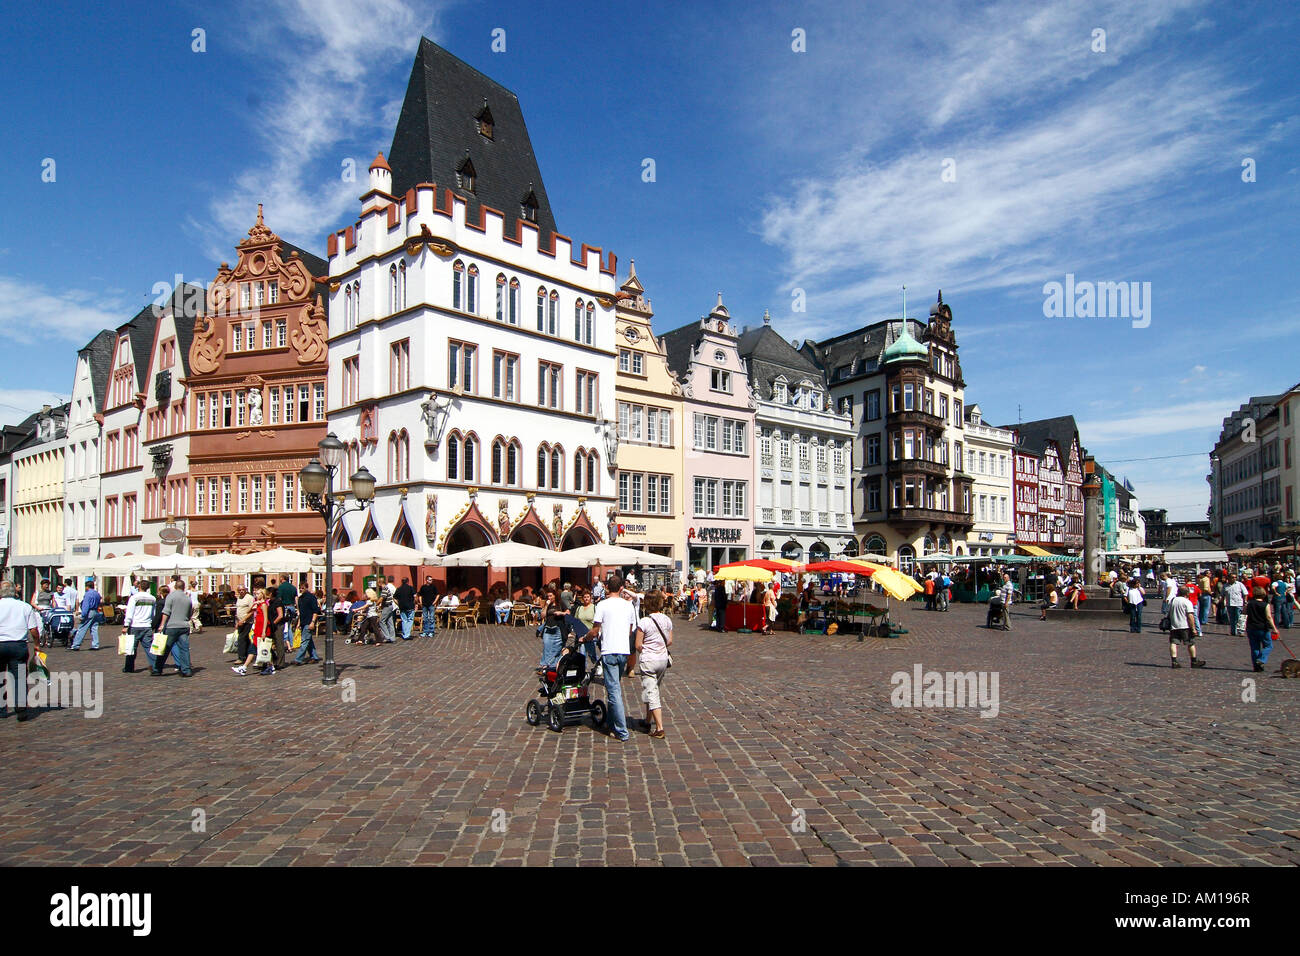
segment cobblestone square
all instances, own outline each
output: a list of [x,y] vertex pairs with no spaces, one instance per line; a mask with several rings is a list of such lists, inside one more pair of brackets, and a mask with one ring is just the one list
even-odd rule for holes
[[[7,785],[0,797],[0,862],[7,864],[291,864],[938,865],[1296,864],[1300,859],[1296,724],[1300,683],[1275,676],[1280,644],[1266,674],[1251,674],[1246,642],[1213,625],[1199,648],[1208,668],[1172,670],[1161,633],[1129,634],[1126,619],[1040,622],[1030,609],[1017,609],[1011,633],[983,629],[984,607],[956,605],[947,613],[928,613],[911,604],[895,614],[911,631],[891,640],[849,636],[714,634],[680,620],[665,696],[666,740],[635,732],[626,744],[577,723],[557,734],[523,720],[539,646],[531,628],[486,627],[393,647],[338,646],[342,677],[356,700],[320,685],[318,667],[289,667],[272,677],[236,678],[221,651],[223,634],[210,628],[194,638],[195,677],[122,674],[112,628],[105,628],[99,652],[53,650],[51,669],[104,671],[104,715],[90,720],[73,708],[44,711],[32,722],[0,721]],[[998,713],[985,719],[976,708],[894,707],[890,675],[922,669],[997,674]],[[625,684],[631,714],[640,712],[638,690]],[[1255,701],[1243,703],[1244,679],[1255,679]]]

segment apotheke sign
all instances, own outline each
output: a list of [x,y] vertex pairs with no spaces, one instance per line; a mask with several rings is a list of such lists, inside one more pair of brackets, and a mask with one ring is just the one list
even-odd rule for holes
[[688,537],[703,542],[713,543],[736,542],[741,541],[741,528],[714,528],[704,527],[699,529],[690,529]]

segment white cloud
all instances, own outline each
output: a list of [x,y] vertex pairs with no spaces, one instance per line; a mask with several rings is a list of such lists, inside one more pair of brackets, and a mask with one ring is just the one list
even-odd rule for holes
[[[212,201],[207,222],[190,222],[202,234],[214,259],[229,259],[232,245],[254,222],[257,202],[263,203],[267,224],[279,234],[318,251],[326,232],[354,211],[375,149],[388,147],[395,117],[389,83],[374,83],[376,77],[413,58],[419,35],[430,33],[441,7],[390,0],[373,0],[361,6],[348,0],[279,0],[256,7],[255,15],[238,21],[243,43],[251,58],[269,61],[278,80],[260,98],[249,121],[254,133],[248,168],[237,175],[228,192]],[[373,138],[381,144],[366,155],[349,155],[348,144]],[[344,159],[356,159],[356,182],[344,182],[340,176]]]
[[66,354],[63,343],[70,342],[80,348],[102,329],[114,328],[130,317],[129,306],[117,298],[106,298],[103,293],[72,289],[49,290],[38,284],[14,276],[0,276],[0,338],[23,344],[47,344],[55,347],[61,355]]
[[[1025,3],[1008,0],[980,13],[946,13],[941,34],[918,36],[915,11],[873,19],[873,35],[899,39],[878,47],[862,67],[829,37],[830,50],[801,77],[791,66],[774,79],[789,84],[782,101],[827,104],[826,126],[843,134],[808,146],[828,153],[809,174],[768,195],[759,230],[764,240],[785,252],[788,285],[803,287],[819,312],[860,319],[865,305],[872,320],[897,308],[898,288],[979,290],[1011,289],[1033,309],[1041,308],[1043,282],[1074,271],[1080,278],[1142,280],[1160,251],[1146,240],[1206,214],[1198,202],[1167,202],[1171,182],[1186,188],[1204,170],[1223,164],[1226,146],[1250,137],[1255,114],[1241,108],[1247,83],[1212,60],[1152,51],[1152,41],[1197,2],[1108,3],[1083,11],[1074,3]],[[825,74],[832,63],[873,94],[846,107],[836,79]],[[1093,27],[1107,28],[1107,54],[1092,54],[1088,41]],[[956,181],[943,181],[943,162],[955,160]],[[833,84],[828,90],[812,89],[813,80]]]
[[[1081,440],[1091,451],[1103,443],[1176,434],[1192,431],[1199,431],[1217,436],[1223,419],[1238,406],[1224,399],[1179,404],[1152,412],[1120,416],[1112,419],[1082,421],[1078,423]],[[1205,448],[1207,454],[1211,445],[1207,444]]]

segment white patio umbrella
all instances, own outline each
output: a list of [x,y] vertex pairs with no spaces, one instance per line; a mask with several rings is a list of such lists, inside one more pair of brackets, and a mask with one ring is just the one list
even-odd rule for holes
[[583,568],[588,566],[587,560],[581,557],[572,557],[575,551],[555,551],[511,541],[508,541],[447,555],[440,559],[443,566],[456,567],[532,568],[537,567]]
[[569,550],[561,553],[573,558],[581,558],[584,562],[584,566],[600,565],[610,567],[636,565],[647,567],[670,566],[674,564],[673,558],[646,551],[606,544],[595,544]]
[[303,573],[323,569],[324,557],[286,548],[275,548],[264,551],[224,556],[220,563],[220,570],[232,574],[245,574],[274,572]]
[[337,570],[339,564],[349,565],[404,566],[437,565],[443,562],[438,556],[381,539],[375,539],[338,549],[332,553]]
[[138,569],[144,560],[143,556],[136,554],[128,554],[110,558],[102,559],[92,563],[91,567],[96,575],[111,577],[120,577],[128,575]]
[[207,556],[201,557],[180,552],[170,555],[153,556],[143,559],[138,569],[147,574],[154,575],[168,573],[199,572],[207,572],[211,570],[211,561]]

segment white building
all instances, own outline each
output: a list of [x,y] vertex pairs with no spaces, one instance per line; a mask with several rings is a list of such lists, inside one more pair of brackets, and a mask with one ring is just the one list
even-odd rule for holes
[[1281,477],[1284,464],[1280,446],[1279,394],[1252,398],[1224,420],[1220,436],[1211,455],[1211,529],[1226,550],[1266,544],[1278,536],[1278,528],[1285,525]]
[[99,533],[101,558],[143,553],[139,521],[140,497],[143,491],[141,428],[149,361],[159,319],[154,305],[150,304],[116,330],[109,376],[101,411],[102,423],[100,488],[101,498]]
[[1015,549],[1014,520],[1014,460],[1015,436],[1012,431],[991,426],[983,421],[978,404],[967,404],[965,408],[966,472],[974,478],[972,493],[974,524],[966,536],[968,554],[993,556],[1013,554]]
[[42,579],[55,580],[55,571],[63,562],[63,512],[68,405],[55,408],[45,407],[37,414],[30,439],[14,450],[12,458],[12,497],[10,559],[14,579],[20,586],[20,593],[29,597]]
[[748,366],[749,384],[756,401],[755,431],[758,437],[758,453],[754,458],[754,478],[758,497],[755,518],[755,556],[762,558],[780,557],[809,562],[856,555],[859,551],[853,531],[850,479],[854,430],[851,412],[834,410],[824,374],[812,361],[772,329],[766,312],[762,327],[742,333],[738,347]]
[[101,411],[104,402],[116,339],[114,332],[103,330],[78,352],[70,403],[67,451],[65,457],[65,519],[64,566],[86,566],[99,558],[99,540]]
[[[345,537],[352,542],[381,537],[440,554],[508,539],[553,549],[596,543],[615,501],[612,475],[618,443],[613,417],[616,358],[614,257],[544,229],[551,216],[515,96],[425,40],[420,49],[394,140],[394,170],[379,156],[372,165],[359,221],[327,239],[331,300],[328,395],[330,428],[348,446],[343,478],[364,464],[377,479],[376,501],[368,513],[349,516]],[[447,580],[459,587],[486,585],[482,571],[450,569]],[[400,198],[393,194],[393,181],[412,184]],[[523,574],[515,582],[537,584],[538,574]],[[441,98],[425,95],[426,85],[446,92]]]

